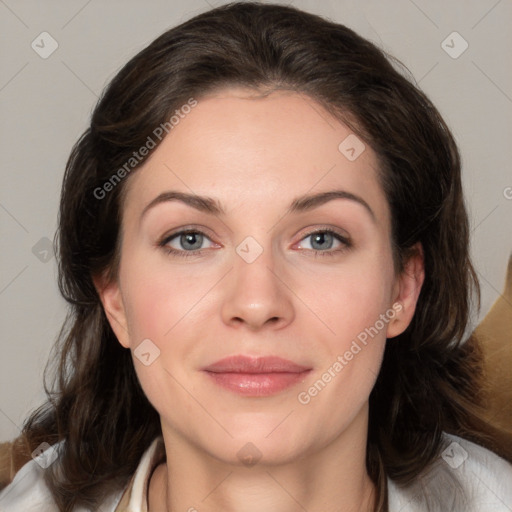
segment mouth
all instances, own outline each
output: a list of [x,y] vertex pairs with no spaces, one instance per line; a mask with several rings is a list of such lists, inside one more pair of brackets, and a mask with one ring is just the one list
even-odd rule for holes
[[202,369],[215,384],[239,395],[259,397],[274,395],[298,383],[303,381],[312,368],[297,364],[291,361],[274,356],[268,357],[253,357],[238,355],[222,359]]

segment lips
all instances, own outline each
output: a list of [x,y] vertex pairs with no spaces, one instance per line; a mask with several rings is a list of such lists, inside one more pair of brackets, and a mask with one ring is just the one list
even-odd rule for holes
[[284,390],[303,380],[311,370],[310,368],[279,357],[272,356],[268,357],[253,357],[238,355],[222,359],[204,368],[203,372],[218,385],[235,393],[247,396],[269,396]]

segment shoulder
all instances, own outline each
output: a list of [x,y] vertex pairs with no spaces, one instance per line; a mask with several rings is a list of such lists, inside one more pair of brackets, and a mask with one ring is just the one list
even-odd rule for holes
[[[22,441],[18,438],[11,443],[3,443],[0,448],[1,469],[0,473],[2,491],[0,491],[0,508],[3,512],[32,511],[44,509],[50,511],[57,510],[44,481],[44,471],[50,460],[48,451],[44,460],[40,457],[33,457],[26,447],[21,446]],[[51,454],[55,453],[56,447],[51,447]]]
[[[31,453],[27,451],[26,447],[20,446],[19,438],[11,443],[1,443],[0,448],[0,511],[5,512],[38,512],[42,510],[49,512],[58,512],[58,508],[45,481],[45,471],[53,464],[58,462],[59,451],[64,442],[61,442],[53,446],[42,446],[40,453]],[[119,492],[111,495],[103,502],[101,510],[105,512],[114,512],[121,496]],[[85,512],[85,509],[77,508],[74,512]]]
[[463,438],[445,433],[443,451],[436,462],[410,485],[406,487],[399,486],[388,478],[389,502],[389,512],[397,512],[401,510],[407,510],[411,512],[443,512],[448,509],[454,512],[510,512],[512,508],[512,465],[492,452]]

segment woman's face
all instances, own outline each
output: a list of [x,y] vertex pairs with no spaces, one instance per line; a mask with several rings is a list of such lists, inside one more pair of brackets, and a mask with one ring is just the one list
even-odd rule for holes
[[263,98],[248,90],[231,88],[204,98],[183,117],[140,169],[130,176],[123,209],[121,258],[118,279],[100,292],[112,326],[121,344],[133,350],[135,367],[145,393],[161,416],[164,437],[190,444],[220,460],[242,463],[259,459],[272,463],[287,461],[322,450],[342,437],[358,442],[366,436],[368,397],[378,374],[387,338],[402,333],[410,320],[419,288],[417,276],[395,275],[392,256],[389,207],[377,178],[378,163],[373,151],[309,97],[290,92],[275,92]]

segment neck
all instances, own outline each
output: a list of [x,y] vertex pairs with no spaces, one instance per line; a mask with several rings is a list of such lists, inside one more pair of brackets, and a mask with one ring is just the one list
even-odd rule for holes
[[[173,512],[177,511],[200,512],[257,512],[268,509],[284,512],[373,512],[375,502],[375,486],[367,474],[365,461],[367,430],[355,419],[356,425],[352,424],[349,431],[345,431],[336,439],[322,447],[282,464],[265,465],[260,463],[250,467],[218,460],[176,436],[174,432],[163,430],[168,463],[158,467],[151,479],[149,493],[149,512]],[[352,433],[359,434],[356,439]]]

